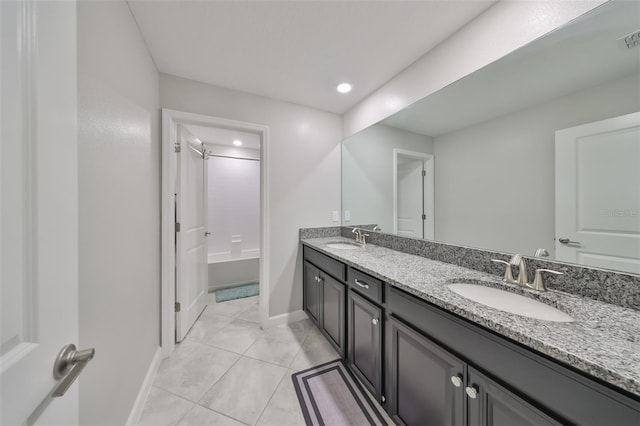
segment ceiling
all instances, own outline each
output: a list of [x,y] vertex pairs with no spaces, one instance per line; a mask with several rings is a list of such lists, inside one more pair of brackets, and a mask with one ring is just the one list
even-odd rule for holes
[[[159,71],[168,74],[342,114],[489,7],[495,0],[358,1],[354,0],[222,1],[161,1],[127,0]],[[334,88],[342,81],[350,82],[354,87],[350,94],[339,94]]]
[[577,19],[565,27],[550,33],[530,44],[417,102],[382,122],[387,125],[434,137],[549,101],[581,90],[640,73],[640,47],[626,48],[621,38],[639,29],[640,2],[626,2],[608,3]]

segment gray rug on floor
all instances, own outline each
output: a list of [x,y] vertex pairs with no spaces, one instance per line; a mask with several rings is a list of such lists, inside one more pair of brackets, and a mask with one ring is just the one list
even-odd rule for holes
[[251,283],[245,285],[217,290],[216,289],[215,296],[217,303],[236,299],[248,297],[255,296],[259,294],[259,283]]
[[341,360],[335,360],[292,375],[293,384],[307,425],[387,425],[379,411],[373,406],[361,386],[348,370]]

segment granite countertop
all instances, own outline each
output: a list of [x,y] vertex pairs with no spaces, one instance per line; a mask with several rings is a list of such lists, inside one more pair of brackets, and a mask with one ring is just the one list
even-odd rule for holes
[[[552,290],[542,293],[501,282],[499,277],[447,263],[440,262],[370,244],[363,248],[352,250],[331,249],[325,245],[330,242],[354,242],[348,238],[334,236],[326,238],[302,238],[302,243],[431,303],[454,313],[535,350],[636,395],[640,396],[640,312],[574,295]],[[572,316],[575,321],[566,323],[552,322],[525,317],[494,309],[467,299],[451,291],[446,285],[458,281],[482,284],[493,287],[504,288],[539,300],[556,307]]]

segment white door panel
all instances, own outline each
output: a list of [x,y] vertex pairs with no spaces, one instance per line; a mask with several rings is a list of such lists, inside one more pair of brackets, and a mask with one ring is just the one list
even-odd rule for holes
[[[556,253],[557,259],[592,266],[640,273],[640,112],[562,130],[556,132]],[[571,243],[561,243],[560,239]]]
[[62,398],[52,398],[51,393],[58,383],[52,374],[55,357],[65,344],[78,344],[77,183],[77,121],[76,37],[75,2],[55,2],[1,1],[0,6],[1,55],[0,86],[1,99],[0,118],[1,145],[0,154],[0,298],[1,302],[0,369],[0,424],[7,425],[30,423],[78,424],[78,387],[75,383]]
[[176,313],[176,341],[182,341],[200,314],[206,306],[207,298],[207,255],[206,234],[207,230],[206,211],[206,190],[207,180],[205,162],[202,152],[202,145],[182,126],[178,126],[178,132],[181,148],[178,154],[178,165],[177,220],[180,224],[180,230],[177,234],[176,261],[177,272],[176,291],[176,301],[180,307],[180,311]]
[[398,235],[423,238],[423,222],[422,218],[423,212],[423,178],[422,174],[423,170],[423,160],[408,159],[397,165],[397,231]]

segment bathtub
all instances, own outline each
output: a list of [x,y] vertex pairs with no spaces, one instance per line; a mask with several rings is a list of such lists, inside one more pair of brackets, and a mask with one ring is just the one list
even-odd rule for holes
[[259,269],[260,255],[259,250],[248,250],[237,254],[225,253],[209,253],[208,258],[208,290],[213,291],[224,288],[246,284],[259,282]]

